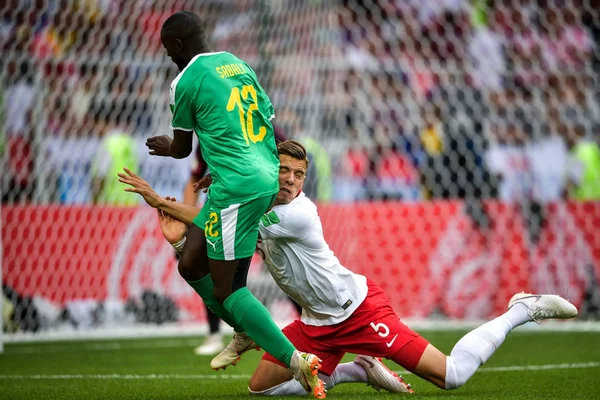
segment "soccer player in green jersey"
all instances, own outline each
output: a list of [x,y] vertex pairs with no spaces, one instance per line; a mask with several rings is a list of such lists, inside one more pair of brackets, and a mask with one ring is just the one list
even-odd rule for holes
[[169,17],[162,26],[161,41],[168,55],[181,71],[170,86],[170,105],[173,113],[172,124],[174,139],[167,136],[150,137],[146,143],[152,155],[185,158],[192,152],[192,134],[197,134],[203,156],[210,169],[212,182],[209,188],[207,201],[189,229],[178,267],[180,274],[194,289],[213,312],[234,327],[236,339],[231,348],[234,358],[251,348],[260,346],[291,369],[307,391],[317,398],[325,398],[324,387],[317,374],[321,364],[317,356],[297,351],[272,320],[267,310],[246,287],[247,274],[258,236],[259,220],[272,204],[279,190],[278,182],[279,162],[271,120],[274,116],[273,106],[259,83],[253,70],[242,60],[227,52],[212,52],[206,41],[203,21],[197,15],[189,12],[178,12]]

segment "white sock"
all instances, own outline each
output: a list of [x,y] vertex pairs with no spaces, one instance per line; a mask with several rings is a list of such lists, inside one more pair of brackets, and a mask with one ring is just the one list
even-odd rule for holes
[[353,362],[349,362],[347,363],[339,364],[335,369],[331,376],[320,374],[320,378],[324,381],[326,390],[333,388],[337,384],[349,382],[361,382],[368,383],[368,378],[367,373],[363,367]]
[[[331,376],[327,376],[323,374],[319,374],[319,378],[324,381],[326,390],[333,388],[336,384],[350,382],[361,382],[368,383],[368,377],[366,372],[362,366],[353,362],[343,363],[338,365]],[[307,393],[301,385],[295,378],[263,391],[253,391],[248,389],[251,394],[256,395],[276,396],[291,395],[306,395]]]
[[523,305],[518,303],[512,307],[504,314],[491,321],[490,321],[468,333],[456,343],[450,354],[446,359],[446,370],[445,389],[454,389],[463,385],[476,371],[479,367],[485,363],[503,342],[510,331],[516,327],[529,321],[529,317],[527,313],[527,308]]
[[288,396],[299,395],[306,396],[307,394],[306,390],[302,386],[296,379],[292,378],[292,379],[270,388],[263,391],[253,391],[248,389],[250,393],[254,395],[273,396],[282,396],[286,395]]

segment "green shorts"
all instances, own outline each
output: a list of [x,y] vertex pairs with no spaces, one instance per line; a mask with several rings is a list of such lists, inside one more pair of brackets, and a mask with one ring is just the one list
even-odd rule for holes
[[264,214],[272,206],[277,194],[273,194],[243,203],[232,204],[224,208],[218,207],[208,199],[193,222],[197,226],[204,229],[207,245],[208,258],[216,260],[233,260],[251,257],[255,251],[258,237],[259,222]]

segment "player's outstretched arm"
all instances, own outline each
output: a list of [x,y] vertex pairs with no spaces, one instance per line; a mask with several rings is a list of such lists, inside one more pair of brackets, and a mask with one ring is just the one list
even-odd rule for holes
[[118,174],[120,182],[130,186],[123,189],[126,191],[140,194],[149,205],[154,208],[158,208],[175,218],[187,224],[191,224],[200,211],[199,207],[191,206],[177,202],[169,201],[159,196],[148,183],[142,178],[138,176],[126,167],[124,167],[125,173],[120,173]]
[[187,157],[192,152],[192,136],[193,132],[191,132],[174,129],[174,139],[172,139],[166,135],[151,137],[147,139],[146,144],[150,151],[149,155],[168,156],[178,159]]
[[118,173],[119,181],[132,187],[125,187],[123,191],[137,193],[143,197],[147,204],[154,208],[158,208],[163,199],[159,196],[149,184],[149,183],[142,178],[138,176],[126,167],[123,167],[124,172]]

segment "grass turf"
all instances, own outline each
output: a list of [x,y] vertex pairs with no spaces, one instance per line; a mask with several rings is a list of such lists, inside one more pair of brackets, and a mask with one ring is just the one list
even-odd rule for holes
[[[248,399],[247,382],[262,353],[250,351],[236,367],[230,367],[225,371],[213,372],[208,365],[210,358],[193,355],[192,348],[200,342],[200,338],[171,338],[165,339],[8,344],[0,358],[0,399],[187,399]],[[489,361],[465,386],[455,391],[445,392],[413,375],[405,375],[406,380],[412,384],[418,397],[432,399],[600,399],[600,332],[542,332],[524,331],[512,333],[502,347]],[[378,393],[364,384],[343,384],[329,391],[328,399],[386,399],[399,396],[382,392]],[[425,332],[421,333],[442,351],[449,352],[453,345],[465,332]],[[516,367],[551,365],[549,369],[502,371],[497,367]],[[577,369],[571,364],[593,363]],[[398,372],[401,368],[389,362],[390,367]],[[352,356],[348,355],[346,361],[352,360]]]

